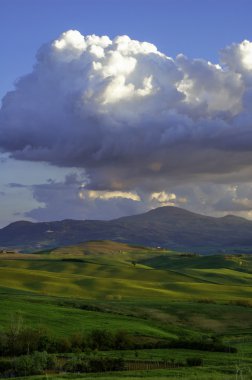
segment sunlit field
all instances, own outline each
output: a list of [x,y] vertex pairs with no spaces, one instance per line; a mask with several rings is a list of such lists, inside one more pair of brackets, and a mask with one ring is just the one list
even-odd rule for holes
[[[25,327],[32,329],[45,329],[48,335],[57,341],[67,340],[71,341],[76,334],[91,335],[96,330],[106,331],[111,336],[123,330],[130,340],[125,347],[112,347],[84,348],[73,351],[73,346],[64,346],[64,360],[72,360],[72,356],[85,355],[106,358],[120,358],[126,363],[124,371],[93,374],[84,373],[77,375],[70,373],[64,374],[63,367],[53,371],[48,370],[47,378],[67,379],[92,378],[111,379],[115,378],[132,379],[163,379],[167,378],[204,379],[235,379],[242,375],[245,380],[250,378],[252,363],[252,270],[252,258],[248,255],[219,255],[205,256],[132,246],[106,241],[85,244],[27,255],[18,254],[14,256],[2,254],[0,262],[0,301],[1,307],[0,326],[3,333],[20,320]],[[142,368],[134,371],[131,366],[135,363]],[[221,349],[215,347],[215,339],[222,344]],[[169,368],[162,368],[162,362],[169,362]],[[202,342],[213,342],[206,348]],[[191,364],[190,359],[197,358],[196,363]],[[53,352],[54,357],[63,354]]]

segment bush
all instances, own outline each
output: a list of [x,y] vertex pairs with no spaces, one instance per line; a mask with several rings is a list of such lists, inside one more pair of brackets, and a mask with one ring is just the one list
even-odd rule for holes
[[72,351],[76,352],[77,351],[84,351],[87,347],[87,339],[83,334],[79,333],[74,333],[70,338],[70,343],[72,350]]
[[7,340],[6,333],[5,335],[2,331],[0,334],[0,355],[3,356],[5,355],[7,347]]
[[116,371],[120,371],[125,369],[125,364],[123,359],[121,358],[95,358],[89,360],[89,372],[99,372]]
[[10,326],[5,333],[0,336],[0,348],[2,355],[10,355],[14,356],[21,355],[28,355],[33,352],[38,351],[49,351],[52,345],[52,341],[47,331],[43,329],[39,328],[35,329],[36,328],[26,327],[22,325],[18,328],[14,329],[13,326]]
[[47,355],[47,368],[45,369],[52,370],[57,369],[59,365],[59,362],[56,356],[52,355]]
[[206,298],[201,298],[196,301],[196,302],[200,303],[211,304],[215,304],[216,302],[215,300],[211,298],[205,297]]
[[37,369],[33,367],[33,361],[31,356],[27,355],[24,355],[19,357],[15,360],[14,365],[16,375],[21,376],[26,376],[36,374],[40,374],[40,370],[38,373],[36,370]]
[[11,375],[14,376],[13,363],[13,361],[8,359],[0,358],[0,375],[5,376],[10,376],[11,378]]
[[104,350],[109,349],[114,347],[114,341],[113,337],[111,333],[105,330],[94,329],[96,330],[92,330],[88,336],[88,344],[91,349]]
[[37,345],[37,351],[45,351],[49,352],[53,351],[52,348],[55,344],[54,345],[55,340],[50,334],[50,332],[45,329],[38,329],[40,330],[35,330],[39,336],[38,338]]
[[242,299],[236,299],[238,300],[234,300],[230,301],[230,304],[233,305],[244,307],[246,307],[251,308],[252,306],[252,302],[250,300]]
[[96,372],[119,371],[125,369],[125,364],[123,358],[107,358],[109,357],[90,358],[80,355],[70,358],[65,364],[63,368],[65,372],[72,372],[76,373],[77,372],[81,373]]
[[199,357],[190,357],[192,358],[187,358],[186,361],[187,366],[191,366],[189,367],[196,366],[202,366],[203,364],[203,359]]
[[23,355],[19,357],[14,360],[14,367],[16,375],[21,376],[25,376],[39,374],[43,373],[46,369],[54,369],[54,367],[55,361],[46,353],[48,352],[35,352],[31,355]]
[[218,352],[223,352],[236,353],[237,351],[238,350],[234,347],[227,346],[222,343],[219,339],[215,338],[209,338],[211,339],[193,340],[188,339],[182,340],[182,339],[165,342],[158,342],[156,346],[156,348],[178,348],[189,349],[205,351]]
[[127,332],[123,330],[119,330],[115,333],[114,337],[114,341],[113,348],[117,350],[120,349],[127,349],[132,346],[132,340]]
[[89,372],[88,370],[89,366],[88,362],[86,358],[81,356],[75,356],[68,360],[67,361],[63,367],[63,370],[67,372]]
[[67,338],[62,338],[55,341],[54,345],[49,348],[51,348],[51,352],[55,352],[64,353],[71,352],[72,350],[72,346],[71,341]]

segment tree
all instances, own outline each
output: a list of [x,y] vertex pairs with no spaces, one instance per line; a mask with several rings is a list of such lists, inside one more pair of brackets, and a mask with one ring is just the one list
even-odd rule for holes
[[7,346],[10,354],[13,356],[15,355],[16,351],[18,351],[20,347],[19,346],[19,337],[24,325],[22,316],[20,312],[16,312],[18,313],[13,314],[10,319],[10,324],[7,329],[6,334]]

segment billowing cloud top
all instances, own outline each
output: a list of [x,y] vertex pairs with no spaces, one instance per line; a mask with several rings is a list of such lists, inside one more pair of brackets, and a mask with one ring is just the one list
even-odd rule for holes
[[220,175],[236,175],[237,170],[250,168],[252,161],[251,151],[252,143],[252,43],[247,41],[229,46],[221,51],[221,62],[217,65],[202,59],[191,60],[181,54],[173,59],[158,51],[153,44],[133,40],[126,36],[119,36],[112,40],[106,36],[84,36],[76,30],[69,30],[51,43],[41,46],[32,72],[17,81],[15,90],[7,94],[3,99],[0,115],[0,146],[3,151],[11,153],[12,157],[23,160],[45,161],[60,166],[85,168],[89,180],[88,189],[99,191],[133,191],[140,188],[158,193],[163,191],[167,180],[178,182],[187,178],[216,178]]

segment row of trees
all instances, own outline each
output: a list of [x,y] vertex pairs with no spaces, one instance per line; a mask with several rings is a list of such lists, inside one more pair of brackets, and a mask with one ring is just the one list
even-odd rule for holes
[[123,358],[93,357],[95,356],[75,355],[75,356],[66,358],[62,361],[55,355],[49,354],[46,352],[35,352],[29,355],[22,355],[17,357],[5,359],[0,358],[0,375],[5,377],[26,376],[43,374],[47,371],[60,372],[62,371],[67,372],[95,372],[118,371],[125,369],[125,364]]
[[228,352],[236,352],[235,348],[224,345],[219,339],[215,338],[188,339],[162,340],[148,340],[144,337],[130,335],[125,330],[118,330],[114,332],[98,329],[94,329],[86,333],[79,332],[67,337],[57,337],[53,335],[43,327],[34,328],[25,325],[20,317],[13,322],[11,322],[8,328],[0,333],[0,356],[13,356],[28,355],[36,351],[41,352],[45,351],[49,353],[61,353],[91,351],[95,350],[99,351],[110,350],[138,349],[151,348],[184,348],[211,351]]
[[203,359],[199,357],[191,357],[186,359],[186,361],[176,361],[173,359],[156,361],[151,360],[143,361],[139,360],[131,361],[125,361],[122,357],[94,356],[96,355],[77,354],[65,357],[58,357],[54,354],[49,354],[46,352],[35,352],[29,355],[24,355],[12,358],[0,358],[0,376],[5,378],[19,376],[26,376],[43,374],[47,372],[61,373],[59,372],[78,373],[107,372],[129,370],[143,370],[167,368],[177,368],[186,366],[190,367],[195,366],[203,366]]
[[53,336],[44,329],[40,328],[35,329],[30,327],[25,327],[20,330],[15,332],[8,330],[0,334],[0,356],[11,356],[28,355],[36,351],[42,352],[45,351],[51,353],[62,353],[92,351],[118,350],[133,349],[164,348],[181,348],[207,351],[228,352],[236,352],[236,348],[224,345],[219,339],[189,339],[167,340],[147,340],[143,337],[135,337],[131,336],[126,332],[122,330],[113,333],[109,331],[96,329],[92,330],[88,334],[76,333],[68,337],[61,338]]
[[134,348],[133,338],[126,331],[120,330],[113,333],[106,330],[95,329],[85,334],[80,332],[71,335],[66,337],[57,337],[51,334],[48,330],[43,327],[39,327],[35,328],[24,325],[20,319],[11,325],[4,331],[0,332],[0,356],[11,356],[28,355],[36,351],[41,352],[45,351],[51,353],[83,352],[89,350],[97,350],[99,351],[113,349],[118,350],[130,348]]

